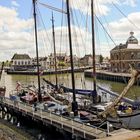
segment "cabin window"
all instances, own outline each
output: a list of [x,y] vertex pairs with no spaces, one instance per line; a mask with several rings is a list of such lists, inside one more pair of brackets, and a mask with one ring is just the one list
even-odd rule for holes
[[15,61],[14,64],[17,65],[17,61]]
[[28,61],[28,65],[30,65],[30,61]]
[[25,65],[27,65],[27,62],[25,60]]
[[18,62],[18,65],[20,65],[20,62]]
[[24,63],[22,60],[21,64],[23,65]]

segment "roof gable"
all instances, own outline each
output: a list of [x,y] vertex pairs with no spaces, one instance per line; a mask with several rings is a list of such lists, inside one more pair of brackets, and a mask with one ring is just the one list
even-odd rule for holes
[[15,59],[31,59],[28,54],[14,54],[14,57],[13,55],[12,60]]
[[110,51],[116,50],[123,49],[127,48],[127,45],[125,44],[121,44],[116,46]]

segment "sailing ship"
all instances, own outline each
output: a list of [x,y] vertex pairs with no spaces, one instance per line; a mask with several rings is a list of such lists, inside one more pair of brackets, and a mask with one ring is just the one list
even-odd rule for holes
[[[130,71],[132,75],[130,80],[129,80],[128,84],[124,89],[120,95],[114,100],[112,102],[110,105],[106,106],[105,110],[101,113],[98,113],[101,115],[97,115],[98,117],[102,116],[104,121],[105,117],[106,119],[106,120],[111,122],[112,123],[114,119],[114,123],[116,122],[115,120],[120,120],[116,123],[120,123],[121,121],[122,126],[126,128],[133,129],[140,128],[140,124],[138,120],[140,119],[140,111],[138,107],[140,107],[138,104],[136,108],[134,110],[133,105],[127,107],[125,111],[119,110],[119,109],[115,107],[120,105],[117,105],[120,103],[122,98],[126,95],[128,91],[134,84],[140,73],[137,69],[136,71],[130,64]],[[94,32],[94,25],[93,4],[93,0],[91,0],[91,9],[92,25],[92,37],[93,53],[93,58],[95,58],[95,49]],[[96,82],[94,79],[94,91],[96,91]],[[93,60],[93,65],[95,69],[95,61],[95,60]],[[95,70],[94,68],[93,71],[93,75],[95,74]],[[114,115],[114,111],[115,113],[115,118]]]
[[102,116],[104,118],[105,118],[109,121],[113,123],[121,123],[123,127],[131,129],[139,129],[140,127],[139,118],[140,120],[140,102],[137,102],[137,105],[134,101],[133,103],[130,107],[130,105],[128,106],[120,104],[119,104],[123,96],[125,96],[130,88],[131,88],[136,81],[136,80],[140,74],[140,71],[133,69],[131,65],[130,67],[131,67],[130,71],[131,69],[131,74],[132,74],[131,78],[128,83],[128,85],[127,85],[119,96],[119,97],[114,100],[111,104],[104,109],[104,111],[99,114],[99,118],[100,117]]
[[[41,86],[40,77],[39,59],[38,48],[38,38],[37,29],[36,12],[36,8],[37,0],[33,0],[33,10],[34,22],[35,38],[36,53],[37,67],[37,74],[38,82],[37,80],[38,86],[38,88],[37,88],[33,85],[34,86],[29,86],[23,87],[18,81],[17,84],[16,91],[14,93],[10,94],[10,99],[13,100],[19,100],[19,99],[23,102],[30,104],[37,104],[35,103],[39,102],[39,105],[43,102],[45,109],[46,104],[50,104],[50,101],[55,102],[57,104],[59,104],[59,106],[65,105],[65,109],[67,104],[68,106],[69,102],[65,99],[61,100],[60,101],[54,98],[51,94],[54,94],[55,92],[55,90],[50,88],[50,86]],[[52,30],[54,28],[53,21],[53,13],[52,16]],[[53,30],[53,38],[53,40],[55,36],[54,35],[54,30]],[[57,84],[57,75],[56,77],[56,86]],[[54,52],[56,55],[55,49]],[[54,46],[55,48],[55,43]],[[46,102],[47,101],[49,101],[49,102]],[[55,70],[56,72],[56,69]],[[56,87],[57,89],[57,86]],[[47,105],[48,106],[50,105]],[[57,106],[58,108],[58,105]]]
[[10,98],[13,100],[17,100],[19,96],[20,98],[20,100],[27,103],[32,104],[38,101],[39,102],[41,102],[43,100],[47,100],[48,98],[48,96],[44,94],[45,93],[41,90],[44,90],[44,87],[41,88],[40,80],[40,76],[39,61],[38,46],[38,40],[37,27],[36,12],[36,6],[37,0],[33,0],[32,3],[33,1],[33,12],[34,22],[35,38],[36,55],[37,67],[37,76],[38,82],[37,80],[38,86],[38,88],[33,87],[31,90],[31,88],[27,86],[28,87],[24,87],[20,85],[20,89],[21,87],[20,91],[18,90],[17,89],[17,93],[10,94]]
[[[73,96],[73,100],[74,101],[70,102],[72,109],[71,111],[74,112],[74,116],[77,116],[80,111],[80,117],[86,116],[90,116],[88,121],[92,121],[93,120],[93,116],[91,115],[93,107],[97,109],[98,109],[97,104],[98,103],[102,106],[101,102],[105,100],[102,97],[102,95],[107,94],[111,95],[110,94],[110,92],[105,89],[101,88],[97,88],[96,81],[96,76],[95,78],[96,73],[95,56],[95,41],[94,25],[93,4],[93,0],[91,0],[91,6],[92,30],[92,43],[93,63],[93,77],[94,75],[93,81],[93,85],[94,89],[92,90],[88,90],[76,89],[75,86],[74,68],[73,61],[72,41],[71,34],[71,26],[70,17],[69,4],[69,0],[66,1],[67,7],[67,17],[68,23],[69,41],[70,51],[71,71],[72,89],[66,87],[61,85],[58,86],[64,90],[64,93],[69,91],[72,92]],[[100,113],[97,112],[96,117],[100,117],[102,123],[102,118],[108,120],[106,121],[114,122],[115,124],[116,121],[114,120],[116,119],[119,120],[121,120],[116,123],[121,123],[129,128],[140,128],[139,122],[138,124],[138,119],[140,116],[139,110],[137,109],[134,111],[127,113],[122,113],[124,112],[117,113],[116,118],[110,117],[111,108],[114,108],[120,102],[123,97],[127,92],[130,87],[134,84],[135,80],[135,79],[138,75],[137,71],[133,76],[131,81],[130,82],[130,86],[128,83],[127,91],[125,88],[124,91],[113,103],[109,103],[112,105],[105,106],[104,111]],[[33,0],[34,10],[34,19],[35,27],[36,47],[37,62],[38,80],[38,88],[36,92],[35,98],[33,98],[31,100],[36,98],[39,102],[41,102],[43,98],[42,94],[43,93],[41,92],[45,90],[41,90],[40,81],[39,69],[38,50],[37,34],[36,17],[36,13],[35,8],[36,10],[35,3],[36,5],[36,0]],[[79,94],[87,95],[92,97],[92,102],[90,106],[91,107],[86,108],[85,112],[79,108],[78,106],[79,104],[76,99],[76,93]],[[61,105],[65,104],[64,103],[63,101],[59,102],[54,98],[47,92],[46,93],[48,97],[56,103],[56,102]],[[57,82],[57,78],[56,80],[56,85],[55,85],[50,82],[46,80],[45,81],[54,88],[58,88]],[[47,107],[49,107],[50,102],[49,101]],[[23,99],[25,96],[20,97]],[[27,101],[26,99],[25,97],[25,101]],[[118,108],[117,111],[118,112]]]
[[[99,110],[99,106],[94,105],[100,102],[100,107],[101,107],[105,108],[96,114],[96,115],[102,119],[103,117],[103,121],[105,118],[106,120],[111,122],[112,123],[120,123],[121,121],[122,126],[128,128],[140,128],[139,117],[140,119],[140,111],[137,103],[137,108],[133,108],[135,103],[131,100],[123,97],[127,94],[128,91],[135,82],[135,81],[139,74],[139,72],[131,68],[132,73],[132,77],[129,82],[125,89],[124,89],[120,95],[121,96],[117,95],[117,98],[112,102],[111,102],[105,106],[104,107],[101,103],[103,99],[100,97],[105,94],[111,94],[113,93],[109,91],[101,87],[100,86],[97,90],[96,80],[96,76],[95,78],[96,73],[95,56],[95,42],[94,23],[94,17],[93,0],[91,0],[91,12],[92,30],[92,44],[93,62],[93,84],[94,90],[90,90],[76,89],[75,88],[73,65],[73,61],[72,56],[73,56],[72,51],[72,45],[71,32],[70,21],[69,4],[69,0],[66,1],[67,7],[67,16],[68,22],[69,40],[70,49],[71,63],[71,67],[72,85],[72,89],[61,85],[59,86],[64,90],[64,94],[66,92],[72,92],[73,94],[72,111],[74,112],[75,116],[78,114],[78,105],[76,99],[76,94],[89,95],[93,97],[93,102],[90,108],[91,110],[89,112],[91,112],[92,108],[92,106],[98,110]],[[111,110],[114,109],[114,107],[119,106],[118,104],[122,101],[122,99],[130,105],[125,111],[119,110],[119,108],[115,108],[115,113],[116,112],[117,112],[116,116],[113,118],[111,114],[113,114]],[[88,112],[82,112],[81,111],[81,116],[90,116]],[[55,88],[55,85],[45,79],[43,80],[45,81],[53,87]],[[91,121],[93,119],[92,117]]]

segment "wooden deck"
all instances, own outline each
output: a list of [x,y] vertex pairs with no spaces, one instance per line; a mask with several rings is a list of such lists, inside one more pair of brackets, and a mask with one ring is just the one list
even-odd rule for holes
[[84,138],[89,139],[101,138],[106,137],[106,132],[103,130],[99,128],[95,127],[76,121],[71,118],[69,118],[55,114],[51,112],[45,111],[38,108],[37,111],[34,112],[34,110],[32,106],[25,104],[22,102],[16,102],[12,101],[8,98],[4,98],[6,99],[1,100],[0,105],[6,107],[10,108],[8,109],[13,109],[18,112],[20,112],[24,115],[29,116],[36,120],[44,122],[42,123],[45,124],[49,124],[54,126],[60,129],[62,129],[76,135]]

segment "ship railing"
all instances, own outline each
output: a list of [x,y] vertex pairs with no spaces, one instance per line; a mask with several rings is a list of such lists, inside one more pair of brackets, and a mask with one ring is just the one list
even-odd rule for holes
[[[32,113],[33,117],[34,115],[38,115],[42,120],[46,118],[48,116],[46,116],[47,114],[51,121],[51,122],[55,120],[53,119],[57,119],[57,120],[61,125],[63,129],[64,124],[65,125],[70,126],[72,130],[72,134],[73,133],[75,129],[79,129],[78,130],[83,132],[84,133],[84,137],[86,136],[86,132],[90,133],[91,134],[93,133],[97,135],[101,135],[100,134],[105,132],[105,130],[99,127],[102,127],[100,126],[98,127],[93,125],[86,124],[86,123],[75,120],[74,119],[73,117],[62,116],[62,115],[54,113],[54,112],[47,110],[42,109],[38,107],[37,106],[37,110],[36,112],[33,108],[33,105],[16,100],[16,101],[9,99],[11,98],[6,97],[1,101],[0,99],[0,103],[4,104],[8,104],[9,106],[13,106],[15,108],[19,110],[25,111],[27,113]],[[87,129],[88,126],[88,131]],[[94,132],[93,130],[94,127]]]

